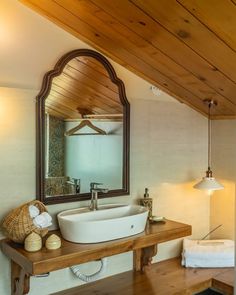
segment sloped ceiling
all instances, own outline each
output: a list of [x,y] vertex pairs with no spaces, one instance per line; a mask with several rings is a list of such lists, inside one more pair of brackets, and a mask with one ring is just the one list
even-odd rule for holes
[[218,101],[218,107],[213,109],[213,119],[226,118],[236,118],[236,11],[236,0],[223,0],[219,1],[211,0],[129,0],[39,0],[20,0],[25,4],[49,19],[66,30],[99,50],[128,69],[172,95],[201,113],[207,115],[207,107],[202,101],[206,99],[213,99]]

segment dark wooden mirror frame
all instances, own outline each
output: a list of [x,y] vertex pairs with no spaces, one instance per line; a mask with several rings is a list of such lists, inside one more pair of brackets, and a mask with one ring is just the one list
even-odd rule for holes
[[104,56],[97,52],[89,49],[78,49],[70,52],[61,57],[53,69],[45,74],[40,92],[39,93],[36,98],[36,187],[37,199],[41,201],[45,204],[53,204],[69,202],[86,200],[91,198],[90,193],[84,193],[77,195],[63,195],[59,196],[45,197],[45,155],[45,101],[51,89],[53,78],[60,75],[67,63],[75,57],[84,56],[93,57],[101,63],[107,71],[112,82],[117,85],[121,103],[123,106],[124,115],[123,120],[123,168],[122,187],[121,189],[111,190],[105,194],[99,194],[99,198],[104,198],[120,196],[129,194],[129,157],[130,135],[130,107],[125,92],[124,82],[118,78],[114,69],[110,63]]

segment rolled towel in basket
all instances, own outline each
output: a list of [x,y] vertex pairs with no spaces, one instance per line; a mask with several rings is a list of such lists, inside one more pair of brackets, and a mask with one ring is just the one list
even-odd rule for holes
[[46,212],[44,212],[34,218],[33,221],[34,225],[39,228],[45,228],[50,226],[51,224],[52,226],[52,219],[50,215]]
[[40,214],[40,213],[39,209],[35,206],[34,205],[30,205],[29,208],[29,213],[31,218],[34,218]]
[[234,267],[234,241],[228,240],[194,240],[184,239],[183,244],[182,261],[182,265],[189,267]]

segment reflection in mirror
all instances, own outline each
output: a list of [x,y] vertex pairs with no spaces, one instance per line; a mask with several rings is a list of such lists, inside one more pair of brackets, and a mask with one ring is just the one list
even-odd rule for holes
[[129,108],[122,81],[118,79],[111,65],[103,56],[91,50],[75,50],[66,55],[58,62],[53,71],[46,74],[42,89],[37,99],[39,120],[38,125],[38,162],[37,176],[38,192],[40,200],[47,204],[78,200],[90,198],[90,186],[92,182],[102,183],[104,187],[108,188],[109,192],[100,196],[107,197],[128,194],[128,179],[129,165],[128,160]]

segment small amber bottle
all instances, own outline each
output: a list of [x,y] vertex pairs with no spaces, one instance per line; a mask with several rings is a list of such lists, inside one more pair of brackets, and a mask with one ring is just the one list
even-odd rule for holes
[[140,199],[140,205],[141,205],[148,208],[149,211],[148,218],[152,217],[152,198],[149,197],[148,188],[145,188],[145,190],[144,197]]

